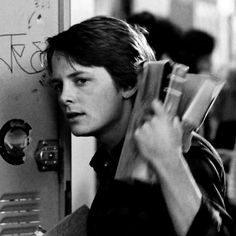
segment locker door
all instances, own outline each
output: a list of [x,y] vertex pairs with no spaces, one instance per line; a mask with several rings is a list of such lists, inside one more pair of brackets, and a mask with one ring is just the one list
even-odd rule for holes
[[[13,150],[12,146],[22,144],[22,137],[26,135],[25,149],[20,149],[20,153],[25,153],[22,163],[16,162],[10,163],[4,159],[2,152],[0,158],[0,235],[31,235],[34,230],[36,225],[40,224],[43,228],[48,229],[54,225],[64,215],[63,181],[63,177],[59,172],[56,163],[54,170],[48,171],[40,170],[36,163],[35,154],[40,140],[43,148],[46,148],[44,154],[38,155],[39,158],[49,158],[49,162],[54,160],[57,156],[56,144],[48,149],[41,140],[53,140],[57,143],[59,139],[58,124],[58,111],[54,96],[50,92],[49,88],[43,83],[45,79],[45,72],[41,64],[39,55],[41,50],[45,47],[45,40],[47,37],[58,33],[59,27],[59,1],[51,0],[1,0],[0,15],[0,125],[1,133],[6,127],[10,128],[5,133],[6,135],[2,137],[3,148],[7,154]],[[63,158],[59,151],[59,160]],[[25,132],[25,127],[29,129]],[[18,144],[14,143],[18,140]]]

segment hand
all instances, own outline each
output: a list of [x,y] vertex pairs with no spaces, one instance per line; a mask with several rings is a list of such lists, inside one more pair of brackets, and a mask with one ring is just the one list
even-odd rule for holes
[[187,153],[189,151],[190,147],[191,147],[193,134],[192,133],[194,129],[194,126],[185,121],[182,121],[181,125],[182,127],[182,149],[184,153]]
[[158,162],[164,162],[172,161],[173,157],[178,157],[182,150],[181,148],[182,144],[182,131],[180,123],[178,117],[172,118],[170,117],[165,109],[162,104],[158,100],[154,100],[151,106],[153,110],[153,114],[152,118],[147,121],[145,121],[143,125],[135,130],[134,137],[136,141],[138,149],[142,157],[153,164],[154,161],[156,166]]

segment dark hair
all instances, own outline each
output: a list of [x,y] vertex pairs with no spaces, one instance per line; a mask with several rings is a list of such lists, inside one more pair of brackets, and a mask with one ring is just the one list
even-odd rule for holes
[[142,12],[133,14],[127,18],[127,22],[133,25],[138,25],[145,28],[148,31],[147,40],[152,48],[154,49],[157,59],[161,59],[164,54],[167,54],[174,61],[177,56],[180,45],[182,33],[182,29],[170,20],[164,17],[156,16],[149,12],[144,11]]
[[208,56],[212,54],[215,46],[215,39],[213,36],[206,32],[202,30],[196,29],[189,29],[183,34],[182,39],[181,48],[178,60],[181,63],[185,64],[189,66],[189,72],[195,73],[199,73],[198,72],[197,64],[199,60],[205,56]]
[[52,66],[51,62],[54,51],[57,51],[63,54],[71,63],[75,62],[85,66],[102,66],[110,73],[117,87],[125,88],[136,85],[137,80],[137,76],[140,66],[139,64],[144,61],[155,60],[155,57],[153,52],[140,29],[131,27],[129,24],[123,21],[112,17],[102,16],[96,16],[71,27],[67,30],[53,37],[47,39],[48,44],[45,52],[47,61],[47,68],[50,74],[52,71]]
[[182,39],[182,45],[183,49],[190,53],[192,53],[197,56],[195,57],[200,57],[211,54],[212,53],[215,46],[215,40],[213,36],[206,32],[198,29],[190,29],[184,33]]

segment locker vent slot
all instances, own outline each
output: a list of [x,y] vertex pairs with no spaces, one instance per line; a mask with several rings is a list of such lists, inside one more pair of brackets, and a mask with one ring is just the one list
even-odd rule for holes
[[12,235],[17,236],[25,236],[32,235],[38,225],[40,225],[40,194],[37,192],[24,192],[20,193],[9,193],[3,194],[0,198],[0,236],[8,236]]

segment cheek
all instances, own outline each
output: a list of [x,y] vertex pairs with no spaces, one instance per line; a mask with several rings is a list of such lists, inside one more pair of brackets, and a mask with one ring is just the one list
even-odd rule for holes
[[109,90],[109,89],[102,91],[102,93],[98,93],[98,96],[96,96],[94,101],[93,102],[93,111],[95,111],[100,114],[100,117],[111,117],[116,116],[117,113],[121,112],[122,102],[122,97],[118,92],[113,89]]

